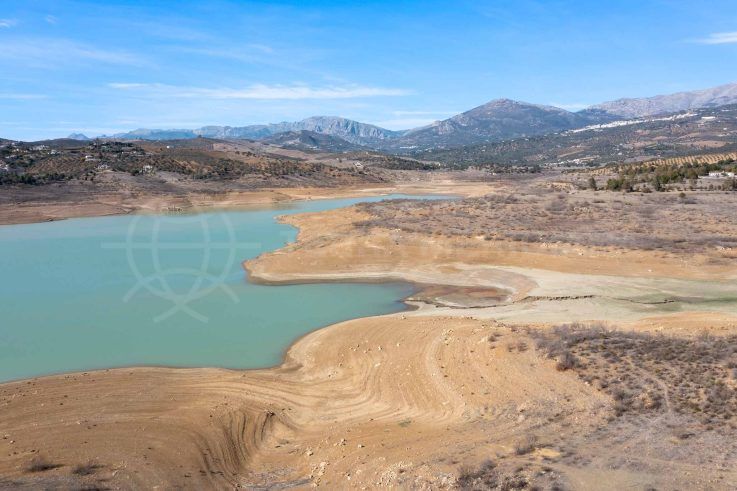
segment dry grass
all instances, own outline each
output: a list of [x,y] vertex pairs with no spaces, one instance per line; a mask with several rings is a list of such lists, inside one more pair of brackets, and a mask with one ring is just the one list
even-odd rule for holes
[[104,466],[91,461],[86,463],[77,465],[72,469],[72,473],[79,476],[85,476],[92,475],[98,472]]
[[561,490],[566,488],[561,484],[564,478],[550,467],[537,465],[529,462],[520,463],[486,460],[476,467],[464,465],[459,468],[456,484],[459,489],[467,491],[503,490],[508,491],[521,489],[536,490],[548,489],[553,490]]
[[44,457],[40,456],[35,456],[29,463],[26,467],[26,472],[33,473],[43,472],[46,471],[61,467],[61,464],[57,464],[50,461]]
[[612,330],[597,326],[573,325],[558,326],[551,330],[531,330],[530,334],[536,339],[537,349],[557,361],[558,369],[573,369],[582,379],[610,395],[615,401],[614,409],[617,417],[627,413],[675,413],[696,419],[708,428],[727,426],[737,429],[737,335],[717,337],[704,334],[696,338],[687,338]]
[[528,454],[534,451],[537,445],[537,438],[533,435],[527,435],[522,439],[515,443],[515,455],[523,455]]
[[737,205],[737,193],[693,192],[681,197],[676,193],[612,193],[588,191],[554,192],[533,184],[521,184],[515,192],[454,201],[420,202],[405,200],[359,205],[361,209],[371,214],[373,218],[360,224],[365,227],[378,227],[426,234],[538,243],[563,243],[590,246],[692,253],[737,247],[737,218],[731,210]]

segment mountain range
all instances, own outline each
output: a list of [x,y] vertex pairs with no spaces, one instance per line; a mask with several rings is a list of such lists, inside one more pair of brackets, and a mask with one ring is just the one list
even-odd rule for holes
[[240,127],[222,126],[207,126],[196,129],[139,129],[128,132],[109,135],[102,138],[128,139],[163,140],[186,139],[200,137],[223,139],[242,139],[261,140],[281,133],[306,131],[314,133],[328,135],[340,138],[350,143],[361,145],[377,145],[385,140],[397,138],[402,133],[385,129],[372,125],[334,116],[315,116],[296,122],[283,122],[274,124],[258,125],[252,125]]
[[[202,137],[224,139],[279,140],[290,141],[299,146],[335,151],[352,150],[359,146],[398,152],[437,148],[447,148],[547,134],[625,119],[639,118],[700,108],[705,108],[737,103],[737,82],[708,89],[644,98],[621,99],[592,106],[576,113],[561,108],[504,99],[497,99],[452,117],[423,127],[401,131],[392,131],[373,125],[335,116],[315,116],[300,121],[237,127],[225,126],[207,126],[196,129],[141,129],[103,137],[118,139],[167,140]],[[70,138],[85,138],[80,134],[72,134]],[[325,134],[333,138],[326,140],[318,137]],[[283,133],[291,133],[280,138],[272,138]]]
[[645,98],[629,98],[621,99],[596,105],[590,108],[626,118],[634,118],[645,117],[694,109],[715,107],[737,103],[737,82],[707,89],[685,92],[680,92],[668,95],[661,95]]

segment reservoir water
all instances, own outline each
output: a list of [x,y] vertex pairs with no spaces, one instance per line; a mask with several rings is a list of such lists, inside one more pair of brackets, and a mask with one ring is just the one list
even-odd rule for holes
[[285,348],[301,335],[320,327],[348,319],[404,310],[401,300],[412,292],[408,284],[318,284],[265,286],[248,283],[240,262],[296,240],[296,228],[275,221],[278,215],[331,209],[365,201],[404,197],[395,195],[383,197],[291,202],[286,206],[234,211],[212,211],[189,215],[142,215],[84,218],[34,224],[0,226],[0,382],[54,373],[136,365],[207,366],[234,368],[257,368],[279,364]]

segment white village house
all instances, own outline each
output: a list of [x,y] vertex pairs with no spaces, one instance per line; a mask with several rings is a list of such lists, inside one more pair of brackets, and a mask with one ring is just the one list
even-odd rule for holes
[[735,173],[733,172],[719,171],[710,171],[708,175],[709,178],[731,178],[735,177]]

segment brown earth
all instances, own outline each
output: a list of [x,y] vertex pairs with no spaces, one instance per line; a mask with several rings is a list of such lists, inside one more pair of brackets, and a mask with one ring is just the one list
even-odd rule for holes
[[[494,347],[486,340],[492,330],[502,332],[505,340],[516,336],[503,327],[470,319],[408,318],[397,315],[351,321],[309,334],[290,349],[285,364],[275,369],[243,372],[211,369],[174,370],[149,368],[123,369],[50,377],[0,386],[3,409],[0,472],[7,485],[39,486],[93,484],[117,488],[228,487],[272,484],[297,485],[320,484],[328,487],[406,485],[433,487],[451,483],[459,462],[476,461],[489,456],[512,456],[514,443],[555,413],[558,426],[575,422],[587,428],[603,421],[609,401],[571,375],[551,370],[551,363],[529,352],[518,356]],[[40,473],[25,470],[36,455],[57,467]],[[93,461],[100,469],[90,476],[75,476],[74,466]],[[555,439],[546,439],[541,447],[560,445]]]
[[208,208],[225,208],[232,209],[286,202],[294,200],[339,198],[397,193],[417,194],[426,193],[450,193],[472,196],[480,195],[489,189],[488,184],[480,182],[458,183],[441,175],[437,179],[406,183],[333,187],[293,187],[265,188],[253,190],[237,190],[213,188],[209,191],[184,189],[177,192],[134,190],[128,190],[124,183],[120,185],[120,189],[104,191],[85,183],[72,183],[61,186],[53,185],[15,189],[12,193],[8,191],[0,200],[0,225],[49,221],[69,218],[153,212],[184,211],[195,211]]
[[[362,488],[390,487],[428,489],[455,487],[476,480],[579,489],[726,489],[737,480],[737,450],[733,433],[722,428],[695,427],[687,415],[663,413],[616,417],[613,397],[590,384],[574,370],[560,370],[518,325],[544,326],[570,320],[616,323],[641,330],[693,334],[689,327],[712,327],[733,334],[737,319],[733,290],[734,266],[714,265],[707,256],[630,250],[610,250],[567,244],[531,244],[462,237],[445,237],[356,226],[368,218],[354,207],[325,213],[291,216],[286,220],[300,227],[299,242],[246,264],[252,281],[282,282],[402,279],[432,286],[419,294],[418,311],[344,322],[307,335],[291,347],[282,366],[264,370],[134,368],[55,376],[0,385],[0,468],[0,486],[75,489],[82,487],[145,488]],[[486,193],[488,187],[469,184],[462,194]],[[432,188],[462,193],[450,183]],[[324,196],[322,189],[302,194],[301,198]],[[428,192],[420,186],[401,188],[403,192]],[[651,386],[667,388],[667,380],[654,379]],[[78,466],[87,462],[94,471],[86,475]],[[696,434],[683,432],[683,427],[697,428]],[[493,464],[474,468],[488,458]]]

